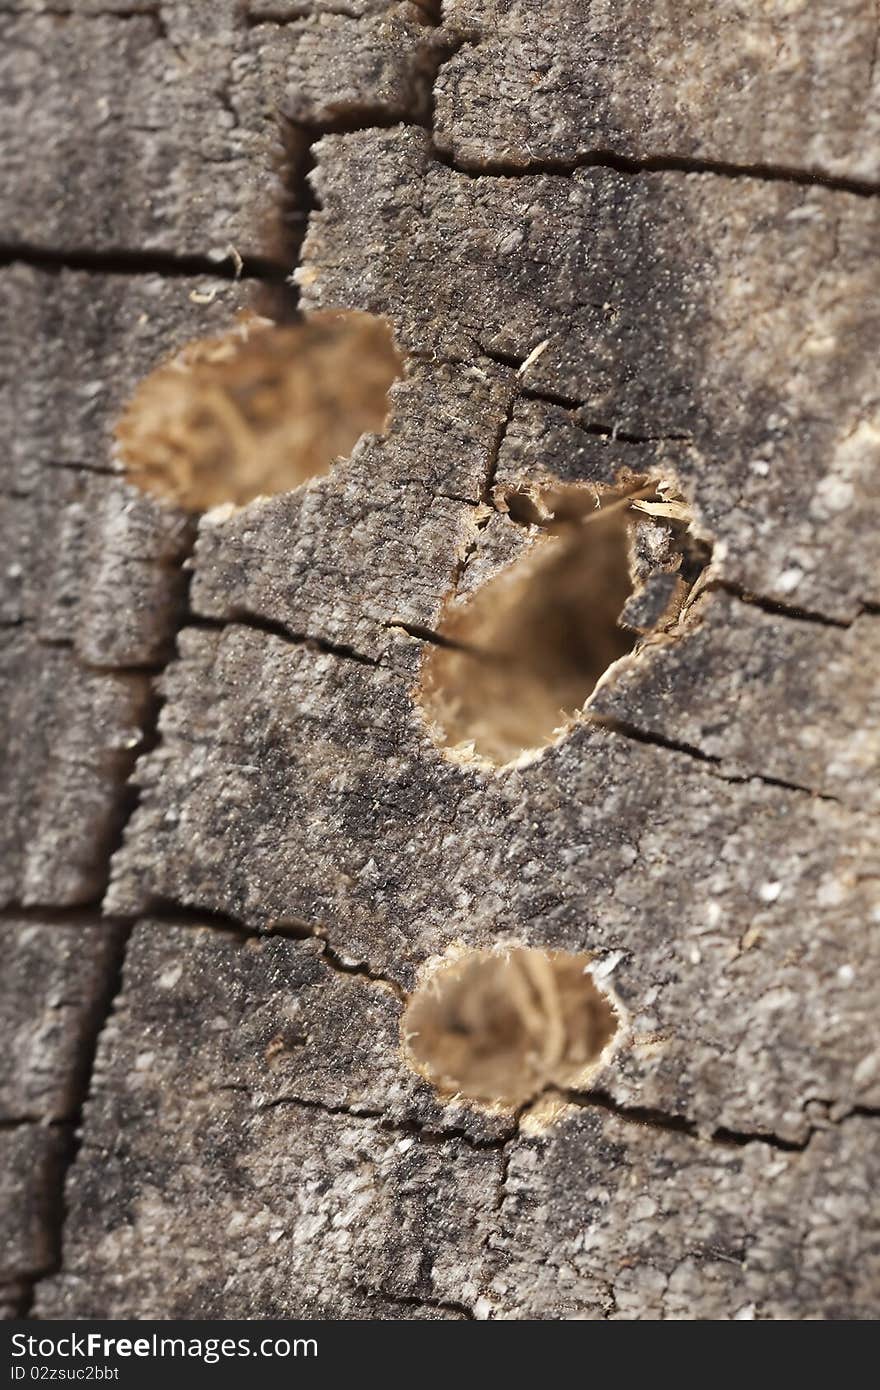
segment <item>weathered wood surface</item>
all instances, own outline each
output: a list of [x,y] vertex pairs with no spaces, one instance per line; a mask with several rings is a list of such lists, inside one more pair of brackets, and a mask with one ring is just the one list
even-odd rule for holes
[[[557,0],[542,7],[474,0],[426,4],[205,4],[55,5],[0,2],[5,336],[2,608],[8,775],[4,775],[0,1011],[11,1046],[0,1090],[6,1202],[0,1306],[49,1316],[865,1318],[878,1315],[877,1214],[880,626],[876,549],[880,447],[877,7],[867,1],[692,6],[684,27],[674,6]],[[504,773],[452,759],[433,742],[414,696],[426,644],[450,602],[501,570],[525,545],[504,499],[557,481],[612,484],[622,468],[677,480],[712,560],[683,619],[599,685],[588,717],[539,757]],[[250,291],[231,279],[230,243],[260,275],[297,252],[303,307],[356,307],[387,315],[411,361],[387,431],[299,490],[204,516],[195,524],[126,484],[110,451],[111,424],[141,375],[184,340],[220,331]],[[422,963],[450,945],[510,942],[594,952],[625,1011],[623,1043],[585,1092],[512,1115],[439,1100],[400,1056],[399,1016]],[[311,142],[313,207],[302,181]]]

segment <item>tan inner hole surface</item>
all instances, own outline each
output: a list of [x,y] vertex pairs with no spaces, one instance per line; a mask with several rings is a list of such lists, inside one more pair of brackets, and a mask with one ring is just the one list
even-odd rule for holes
[[143,490],[195,512],[226,503],[241,505],[256,497],[290,490],[311,477],[326,473],[335,459],[349,454],[362,433],[382,430],[388,421],[388,388],[402,373],[403,361],[386,320],[358,311],[320,312],[294,324],[277,325],[250,314],[224,336],[192,342],[141,381],[118,424],[115,437],[128,478]]
[[478,590],[468,602],[452,609],[438,630],[453,646],[432,648],[422,667],[421,705],[441,742],[453,747],[466,747],[499,766],[552,741],[583,705],[610,664],[633,650],[638,635],[617,625],[617,620],[632,591],[628,560],[628,508],[618,496],[600,511],[587,493],[588,511],[572,516],[558,513],[549,535],[536,542],[533,550]]
[[478,1101],[516,1106],[532,1098],[551,1085],[569,1089],[584,1086],[619,1022],[609,1001],[597,988],[586,970],[590,956],[518,947],[505,952],[474,951],[437,970],[410,998],[402,1023],[404,1047],[408,1062],[444,1095],[458,1094]]

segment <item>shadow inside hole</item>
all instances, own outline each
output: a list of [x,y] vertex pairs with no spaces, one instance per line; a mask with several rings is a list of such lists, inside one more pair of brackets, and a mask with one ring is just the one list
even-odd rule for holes
[[[628,508],[619,495],[598,511],[592,494],[577,490],[577,497],[561,496],[548,529],[527,555],[480,588],[470,600],[451,611],[439,632],[452,645],[434,648],[424,661],[421,692],[422,708],[444,744],[467,748],[499,766],[552,740],[589,698],[598,680],[613,662],[632,651],[638,636],[617,622],[633,588],[629,567]],[[533,502],[518,497],[511,510],[516,520],[547,525]]]
[[404,369],[387,320],[359,311],[320,312],[298,322],[280,325],[249,314],[224,336],[194,341],[141,381],[115,430],[119,456],[130,481],[145,491],[196,513],[224,504],[242,505],[258,496],[288,491],[310,478],[327,472],[335,459],[347,456],[363,433],[383,431],[389,416],[388,390]]
[[481,1102],[517,1106],[551,1086],[574,1089],[583,1087],[618,1028],[618,1018],[608,998],[599,991],[588,971],[589,955],[524,948],[503,951],[469,951],[438,970],[410,998],[402,1023],[405,1056],[411,1065],[444,1095],[461,1095]]

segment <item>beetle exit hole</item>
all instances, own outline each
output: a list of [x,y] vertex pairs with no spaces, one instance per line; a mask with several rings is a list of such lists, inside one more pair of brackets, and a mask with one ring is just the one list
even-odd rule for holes
[[551,1086],[573,1089],[583,1088],[617,1031],[619,1019],[608,997],[598,989],[589,971],[589,955],[517,947],[504,950],[468,950],[435,970],[411,996],[402,1020],[403,1049],[408,1062],[444,1096],[458,1095],[485,1103],[517,1107]]
[[129,479],[143,490],[193,512],[226,503],[242,505],[255,497],[288,491],[310,478],[327,472],[335,459],[348,455],[363,433],[382,430],[388,421],[388,388],[402,374],[403,361],[386,320],[361,311],[319,312],[297,323],[279,325],[254,315],[244,316],[227,335],[192,342],[142,380],[116,428],[118,452]]
[[503,766],[540,749],[565,733],[609,667],[632,651],[641,637],[677,613],[693,579],[695,564],[689,548],[686,508],[659,485],[639,481],[599,496],[592,489],[568,486],[536,494],[512,493],[502,499],[510,523],[527,528],[530,543],[523,554],[464,600],[452,600],[438,631],[443,644],[431,648],[424,658],[419,700],[434,738],[454,756]]

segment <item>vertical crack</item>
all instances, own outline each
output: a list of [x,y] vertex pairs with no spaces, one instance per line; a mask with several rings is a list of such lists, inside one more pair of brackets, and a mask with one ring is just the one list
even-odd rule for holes
[[469,32],[445,30],[441,0],[412,0],[426,28],[440,31],[420,55],[414,82],[415,93],[409,105],[383,104],[365,97],[352,103],[348,110],[328,119],[314,121],[298,119],[278,110],[282,196],[278,207],[274,243],[270,248],[271,260],[279,260],[291,267],[286,300],[279,298],[277,287],[265,286],[262,299],[274,309],[273,317],[298,317],[300,313],[300,296],[295,276],[302,263],[302,250],[312,213],[321,208],[309,178],[316,165],[314,147],[324,136],[352,134],[367,130],[387,129],[400,125],[419,126],[427,132],[432,148],[435,116],[435,89],[440,70],[474,35]]
[[495,1196],[489,1218],[489,1222],[482,1245],[482,1255],[486,1266],[484,1288],[489,1286],[489,1267],[493,1246],[493,1238],[501,1235],[501,1220],[504,1203],[507,1195],[507,1187],[510,1166],[515,1148],[521,1136],[520,1123],[523,1114],[528,1107],[527,1103],[518,1108],[515,1115],[516,1130],[501,1147],[498,1177]]
[[64,1142],[57,1157],[52,1188],[49,1194],[49,1239],[52,1250],[50,1262],[37,1275],[22,1283],[16,1316],[27,1317],[31,1315],[37,1288],[42,1281],[58,1273],[62,1267],[64,1226],[66,1217],[65,1190],[67,1176],[79,1150],[84,1109],[89,1093],[99,1041],[121,987],[127,944],[133,924],[114,923],[108,919],[107,927],[114,932],[114,946],[103,988],[93,1008],[89,1028],[85,1030],[78,1061],[79,1080],[75,1087],[74,1104],[69,1118],[54,1127],[65,1135]]
[[[493,509],[492,492],[497,474],[501,450],[512,419],[518,396],[514,390],[500,421],[491,448],[478,502],[479,510],[474,525],[474,532],[453,571],[451,597],[457,594],[465,571],[478,547],[480,534],[489,522]],[[441,635],[434,633],[428,639],[445,644]],[[454,647],[460,644],[451,643]]]
[[[31,1314],[37,1289],[42,1281],[60,1272],[63,1264],[64,1234],[67,1213],[65,1190],[68,1176],[79,1152],[84,1111],[89,1098],[100,1041],[122,987],[128,944],[136,922],[109,916],[104,919],[108,930],[114,932],[114,946],[102,990],[95,1004],[82,1046],[77,1070],[78,1076],[70,1121],[65,1123],[67,1139],[60,1153],[54,1187],[50,1195],[50,1220],[53,1257],[48,1267],[24,1286],[17,1316],[25,1317]],[[176,658],[177,638],[186,618],[190,575],[186,565],[194,550],[195,530],[193,526],[179,563],[184,582],[174,607],[169,614],[169,655],[164,667],[150,679],[151,697],[143,718],[141,738],[133,766],[126,782],[127,802],[106,856],[106,879],[109,884],[114,856],[123,846],[127,829],[140,803],[140,792],[132,780],[139,760],[155,748],[159,740],[158,726],[164,699],[160,685],[167,669]]]

